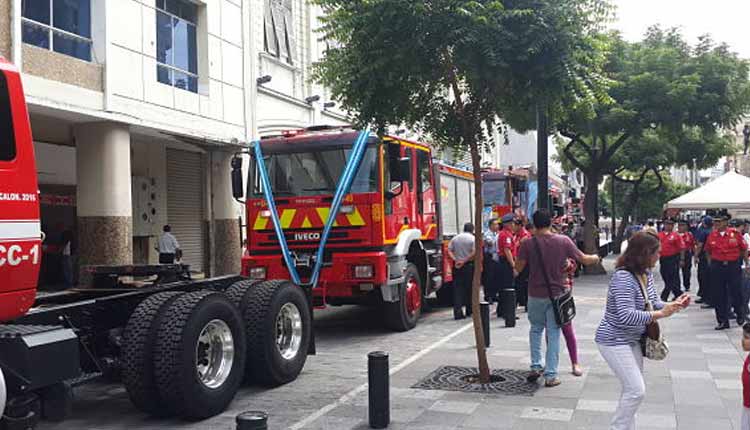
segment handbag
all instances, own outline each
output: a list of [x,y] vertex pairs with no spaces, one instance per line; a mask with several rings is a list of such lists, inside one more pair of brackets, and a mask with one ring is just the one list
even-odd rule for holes
[[[644,357],[653,360],[660,361],[665,359],[669,352],[669,347],[662,334],[658,322],[652,321],[647,325],[645,334],[641,338],[641,346]],[[645,306],[645,311],[653,312],[654,309],[647,292],[647,281],[645,275],[634,275],[639,283],[646,305]]]
[[533,240],[539,265],[544,278],[550,301],[551,301],[556,322],[560,327],[569,323],[576,317],[576,309],[575,302],[573,298],[571,290],[566,291],[558,297],[553,297],[549,277],[545,269],[541,249],[539,245],[537,237],[534,237]]

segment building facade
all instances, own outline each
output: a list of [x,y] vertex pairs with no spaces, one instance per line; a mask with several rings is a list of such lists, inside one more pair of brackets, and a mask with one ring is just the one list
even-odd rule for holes
[[[310,83],[310,65],[324,54],[326,46],[314,31],[320,11],[301,0],[0,0],[0,54],[21,69],[28,104],[38,166],[43,227],[51,246],[64,230],[74,231],[78,266],[157,262],[155,246],[163,226],[169,223],[184,252],[184,260],[195,272],[212,275],[238,272],[241,253],[241,207],[232,197],[229,175],[231,158],[257,137],[317,124],[345,124],[347,117],[330,102],[326,89]],[[55,268],[47,268],[43,281],[55,284]]]

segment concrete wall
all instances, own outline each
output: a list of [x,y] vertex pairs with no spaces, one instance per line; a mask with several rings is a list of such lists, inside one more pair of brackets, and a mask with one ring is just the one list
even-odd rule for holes
[[0,0],[0,56],[10,59],[11,55],[11,48],[12,40],[11,36],[12,32],[11,29],[11,0]]
[[23,64],[22,69],[24,73],[67,84],[99,92],[103,92],[103,67],[97,63],[88,62],[69,56],[31,45],[23,44],[22,49]]
[[76,152],[76,148],[71,146],[56,145],[39,142],[34,142],[35,153],[39,184],[72,185],[77,185]]

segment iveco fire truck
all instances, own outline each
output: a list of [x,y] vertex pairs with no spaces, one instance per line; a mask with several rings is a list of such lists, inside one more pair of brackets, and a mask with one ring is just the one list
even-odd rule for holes
[[[78,385],[104,377],[121,379],[135,407],[159,416],[172,415],[195,421],[223,412],[244,380],[273,386],[295,380],[305,363],[307,354],[313,352],[311,315],[313,303],[308,289],[283,280],[252,281],[235,275],[196,281],[189,278],[187,267],[180,265],[88,267],[95,281],[88,287],[47,294],[36,293],[41,256],[42,237],[35,163],[29,120],[18,70],[0,57],[0,414],[0,429],[32,429],[40,418],[62,420],[72,408],[72,390]],[[133,276],[158,275],[151,283],[137,285],[122,281]],[[351,212],[352,224],[360,224],[358,212]]]
[[[468,172],[433,162],[431,149],[428,145],[393,136],[378,137],[371,135],[357,173],[334,222],[323,257],[320,279],[313,293],[315,306],[358,304],[381,306],[385,325],[397,331],[406,331],[415,327],[429,295],[437,291],[446,296],[441,284],[451,281],[450,263],[446,257],[447,239],[461,231],[464,223],[472,220],[474,195],[473,176]],[[313,127],[263,139],[255,144],[262,146],[263,159],[278,215],[295,266],[303,283],[310,280],[324,224],[331,215],[329,209],[338,182],[359,133],[349,128]],[[265,199],[259,175],[258,160],[251,158],[247,184],[247,251],[243,259],[243,274],[253,280],[289,279],[290,274],[274,230],[273,215]],[[235,162],[235,175],[240,174],[241,162]],[[243,190],[234,189],[235,196],[244,196]],[[242,186],[242,181],[233,181],[234,188]]]

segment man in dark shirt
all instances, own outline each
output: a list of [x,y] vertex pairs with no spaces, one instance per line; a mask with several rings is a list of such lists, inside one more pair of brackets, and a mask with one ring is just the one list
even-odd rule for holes
[[705,252],[703,248],[712,230],[713,224],[713,219],[709,216],[705,216],[700,226],[696,229],[695,236],[696,246],[695,257],[695,261],[698,266],[698,280],[699,286],[697,303],[703,303],[702,308],[709,308],[713,307],[712,302],[710,284],[710,269]]

